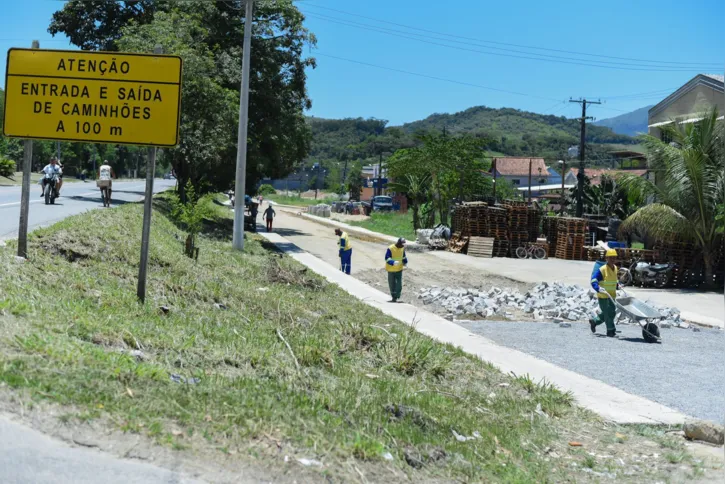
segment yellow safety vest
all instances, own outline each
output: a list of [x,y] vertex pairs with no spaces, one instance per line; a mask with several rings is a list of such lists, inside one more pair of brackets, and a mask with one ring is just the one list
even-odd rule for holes
[[[385,265],[387,272],[399,272],[403,270],[403,260],[405,251],[405,247],[399,248],[394,244],[389,247],[391,254],[390,259],[387,259]],[[393,266],[388,263],[389,260],[398,261],[401,263],[399,265]]]
[[[351,247],[348,235],[347,233],[343,231],[338,242],[338,245],[340,249],[347,250],[351,250]],[[342,246],[341,241],[344,241],[345,243],[343,248]]]
[[[616,291],[618,280],[617,274],[618,270],[616,266],[612,268],[605,264],[599,270],[603,277],[603,280],[597,281],[600,287],[605,289],[613,298],[616,298]],[[605,294],[597,293],[598,298],[602,299],[606,299],[609,297]]]

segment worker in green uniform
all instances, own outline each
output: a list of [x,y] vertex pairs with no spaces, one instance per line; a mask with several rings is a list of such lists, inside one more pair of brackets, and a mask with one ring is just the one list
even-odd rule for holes
[[616,307],[613,301],[616,297],[616,291],[619,287],[617,274],[618,269],[615,265],[617,254],[616,250],[609,248],[606,252],[606,264],[602,266],[592,274],[591,282],[591,286],[597,293],[598,302],[601,312],[597,317],[589,320],[591,331],[596,333],[596,327],[600,324],[605,323],[607,331],[607,337],[616,337],[616,330],[614,322]]
[[391,302],[396,302],[400,299],[402,290],[402,276],[403,270],[407,265],[408,261],[405,252],[405,248],[406,240],[403,238],[399,238],[396,243],[392,245],[387,249],[385,257],[386,262],[385,266],[388,274],[388,279],[389,287],[392,299]]

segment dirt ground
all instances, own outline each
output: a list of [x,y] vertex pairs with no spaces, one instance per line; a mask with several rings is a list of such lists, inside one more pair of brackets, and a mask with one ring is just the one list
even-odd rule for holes
[[[408,251],[407,256],[409,261],[408,268],[404,273],[403,290],[401,301],[443,315],[448,313],[435,305],[426,305],[417,297],[421,289],[428,288],[433,286],[472,289],[487,291],[494,286],[502,288],[517,289],[524,294],[533,286],[484,271],[472,271],[470,267],[453,262],[447,262],[424,252]],[[333,229],[296,216],[292,211],[279,210],[274,231],[287,238],[304,250],[334,265],[338,265],[337,240]],[[352,259],[352,276],[387,293],[387,273],[384,267],[384,257],[388,244],[358,240],[352,237],[353,254]],[[533,321],[532,316],[521,311],[507,309],[511,314],[511,319],[519,321]],[[492,316],[491,320],[500,320],[504,318],[503,313]]]

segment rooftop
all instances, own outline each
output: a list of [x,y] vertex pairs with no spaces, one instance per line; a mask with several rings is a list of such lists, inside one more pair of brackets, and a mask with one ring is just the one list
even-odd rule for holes
[[506,157],[502,158],[494,158],[496,165],[496,170],[499,175],[506,176],[529,176],[529,167],[531,163],[531,172],[532,176],[538,176],[539,170],[540,168],[542,174],[548,174],[548,170],[545,164],[544,158],[529,158]]
[[[611,177],[615,177],[627,174],[639,176],[643,176],[647,174],[649,170],[643,169],[617,170],[605,169],[595,169],[587,168],[585,170],[585,174],[590,180],[592,185],[600,185],[603,175],[607,175]],[[575,177],[578,176],[579,170],[578,168],[573,168],[568,172],[573,174]]]

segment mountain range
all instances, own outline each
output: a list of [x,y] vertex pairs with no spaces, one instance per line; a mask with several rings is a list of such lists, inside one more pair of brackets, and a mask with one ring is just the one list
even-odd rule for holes
[[648,129],[648,110],[654,106],[648,106],[614,117],[597,121],[594,124],[598,126],[607,127],[616,133],[631,136],[636,136],[640,134],[647,133]]

